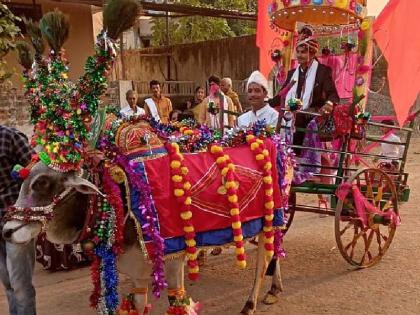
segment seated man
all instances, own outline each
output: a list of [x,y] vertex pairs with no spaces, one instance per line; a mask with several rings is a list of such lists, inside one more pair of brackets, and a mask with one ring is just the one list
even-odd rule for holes
[[238,127],[248,127],[252,126],[255,122],[264,120],[266,124],[275,127],[277,124],[279,113],[274,109],[267,103],[265,101],[268,91],[268,83],[265,77],[258,71],[254,71],[249,78],[247,84],[247,99],[252,108],[251,110],[239,116],[238,121]]
[[[281,92],[269,102],[272,107],[280,105],[282,96],[286,93],[285,98],[285,103],[294,98],[302,101],[303,105],[302,110],[307,111],[319,112],[324,115],[328,115],[332,113],[333,105],[339,103],[340,99],[337,92],[332,76],[330,68],[318,62],[316,55],[319,49],[319,44],[313,36],[313,31],[306,25],[299,33],[298,41],[296,45],[296,56],[299,66],[295,69],[289,71],[285,82],[282,89],[287,89],[282,94]],[[296,114],[295,127],[306,128],[308,124],[314,117],[310,115]],[[304,133],[298,131],[294,136],[293,144],[298,145],[302,145],[304,137]]]

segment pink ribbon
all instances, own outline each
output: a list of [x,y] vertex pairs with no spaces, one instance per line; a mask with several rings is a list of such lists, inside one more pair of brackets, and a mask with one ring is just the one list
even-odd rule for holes
[[395,226],[399,226],[401,224],[399,216],[391,209],[385,212],[380,210],[368,201],[359,189],[358,185],[353,185],[349,183],[343,183],[338,187],[336,191],[336,195],[339,199],[343,201],[350,192],[351,190],[353,194],[353,198],[357,215],[362,224],[363,228],[366,228],[368,225],[368,214],[372,214],[377,215],[391,221]]

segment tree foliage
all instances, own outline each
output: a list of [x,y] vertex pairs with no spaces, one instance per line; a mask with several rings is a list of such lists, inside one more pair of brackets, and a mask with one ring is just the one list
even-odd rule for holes
[[[169,18],[169,43],[174,44],[187,43],[227,37],[246,35],[255,33],[255,22],[219,18],[195,16],[188,17]],[[211,7],[225,9],[236,9],[242,11],[255,11],[253,1],[241,0],[181,0],[181,4],[186,4],[204,7]],[[153,18],[153,29],[152,46],[165,46],[167,41],[166,34],[166,18]]]
[[0,82],[2,82],[10,77],[11,73],[7,71],[7,67],[4,58],[10,50],[15,48],[14,38],[20,34],[20,29],[16,26],[15,22],[21,20],[13,14],[6,5],[0,3]]

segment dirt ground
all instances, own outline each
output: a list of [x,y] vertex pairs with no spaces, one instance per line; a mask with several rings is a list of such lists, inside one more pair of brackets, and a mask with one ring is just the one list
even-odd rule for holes
[[[336,248],[334,233],[334,221],[333,217],[321,218],[315,214],[298,213],[285,240],[287,258],[282,261],[282,271],[285,290],[281,295],[278,304],[268,307],[259,302],[257,314],[399,314],[420,314],[420,248],[420,219],[418,207],[420,200],[417,190],[420,185],[420,139],[416,139],[411,147],[407,168],[410,173],[409,183],[412,191],[410,201],[401,207],[402,224],[398,229],[391,247],[381,262],[372,268],[358,271],[353,270],[341,256]],[[225,250],[219,257],[209,257],[208,263],[201,269],[201,279],[196,283],[188,282],[186,287],[192,297],[205,305],[202,314],[208,315],[225,314],[238,314],[246,300],[252,285],[255,266],[255,247],[248,247],[248,269],[244,271],[234,268],[234,256],[230,250]],[[37,294],[38,315],[83,315],[96,314],[88,305],[88,299],[91,289],[91,285],[88,268],[68,272],[50,273],[43,271],[38,265],[34,278]],[[152,314],[163,314],[167,304],[165,297],[158,300],[152,298],[153,308]],[[7,314],[7,304],[4,291],[0,289],[0,314]],[[121,290],[127,289],[129,285],[128,279],[121,277]],[[267,291],[269,284],[268,278],[260,295]]]

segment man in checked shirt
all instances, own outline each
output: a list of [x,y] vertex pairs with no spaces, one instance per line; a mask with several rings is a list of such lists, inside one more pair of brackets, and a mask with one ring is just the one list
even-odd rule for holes
[[[0,278],[5,288],[9,306],[9,311],[10,315],[36,315],[35,289],[32,284],[32,277],[35,260],[35,247],[34,240],[27,244],[13,244],[5,241],[0,233]],[[20,188],[20,183],[12,179],[11,172],[14,165],[18,164],[25,166],[30,162],[33,152],[28,143],[27,137],[22,133],[15,129],[0,125],[0,219],[3,217],[4,213],[9,206],[14,204],[19,194]],[[3,222],[0,220],[0,232],[3,228]]]

